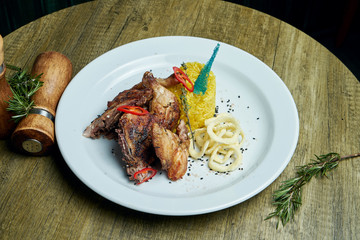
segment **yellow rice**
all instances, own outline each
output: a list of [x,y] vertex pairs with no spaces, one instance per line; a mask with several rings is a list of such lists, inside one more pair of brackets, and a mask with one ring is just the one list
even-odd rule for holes
[[[210,71],[207,89],[204,95],[198,95],[191,92],[187,91],[186,97],[189,107],[188,114],[190,121],[191,127],[193,131],[199,128],[204,127],[204,123],[206,119],[213,117],[215,113],[216,99],[216,80],[215,76],[212,71]],[[187,68],[185,71],[183,67],[180,68],[185,72],[189,78],[193,83],[195,82],[205,64],[200,63],[196,62],[189,62],[185,64]],[[183,87],[181,83],[177,85],[169,88],[177,97],[181,106],[181,118],[187,123],[188,121],[184,112],[184,107],[180,98],[182,93],[181,88]]]

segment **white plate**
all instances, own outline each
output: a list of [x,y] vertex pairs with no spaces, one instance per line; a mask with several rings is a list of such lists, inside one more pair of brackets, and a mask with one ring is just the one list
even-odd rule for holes
[[296,147],[299,129],[298,113],[293,98],[284,83],[269,67],[253,56],[231,45],[220,43],[220,48],[212,67],[217,80],[217,104],[221,113],[231,108],[231,113],[239,120],[246,137],[244,146],[243,163],[240,169],[228,174],[218,174],[208,169],[207,162],[191,161],[190,171],[180,180],[174,183],[168,180],[165,173],[158,174],[148,182],[137,186],[128,180],[117,153],[119,149],[114,141],[104,139],[92,140],[82,136],[83,131],[98,114],[102,114],[106,107],[107,101],[112,100],[119,92],[129,88],[141,81],[143,73],[148,70],[152,71],[155,77],[166,77],[172,73],[172,66],[180,66],[182,62],[195,61],[206,63],[210,57],[218,41],[192,37],[172,36],[146,39],[123,45],[104,54],[87,65],[75,76],[63,94],[58,106],[55,125],[58,145],[66,162],[78,178],[90,188],[104,197],[120,205],[143,212],[164,215],[192,215],[212,212],[238,204],[252,197],[264,189],[276,179],[288,164]]

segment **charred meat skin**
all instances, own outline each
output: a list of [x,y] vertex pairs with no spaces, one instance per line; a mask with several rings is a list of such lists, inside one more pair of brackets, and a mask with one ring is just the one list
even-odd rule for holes
[[[187,169],[188,148],[189,142],[187,135],[188,131],[183,121],[178,125],[180,114],[180,107],[176,96],[170,91],[165,88],[178,83],[173,74],[166,78],[155,78],[151,72],[145,72],[142,81],[131,88],[120,93],[111,101],[108,102],[107,107],[104,113],[93,121],[85,130],[83,136],[95,139],[104,136],[110,139],[115,139],[119,144],[122,154],[122,159],[126,165],[126,170],[130,180],[137,182],[141,182],[148,174],[139,174],[134,179],[134,174],[139,171],[150,166],[158,156],[163,169],[167,171],[170,179],[175,181],[181,178],[185,173]],[[149,114],[142,116],[120,112],[116,109],[121,105],[139,106],[149,110]],[[177,134],[171,132],[177,127]]]
[[149,114],[142,116],[135,115],[126,113],[120,118],[119,123],[119,128],[115,130],[118,134],[118,142],[124,155],[124,159],[127,164],[131,166],[136,165],[140,162],[144,161],[148,163],[151,163],[149,152],[149,148],[151,145],[151,133],[153,121],[153,117]]
[[[169,129],[173,129],[177,124],[180,117],[180,109],[179,104],[175,95],[160,84],[149,71],[144,73],[142,82],[136,85],[136,88],[152,89],[152,95],[153,93],[149,106],[150,113],[144,116],[140,116],[129,114],[124,114],[120,119],[117,131],[118,135],[118,142],[124,155],[123,159],[126,163],[127,167],[126,168],[130,180],[134,180],[139,183],[146,175],[137,175],[138,179],[134,179],[134,174],[139,171],[149,166],[154,160],[156,156],[155,151],[152,144],[153,136],[152,136],[154,124],[168,130]],[[166,167],[166,169],[171,171],[176,168],[174,164],[172,168]],[[172,178],[176,178],[175,173],[171,173]]]
[[176,134],[165,128],[156,123],[153,124],[152,136],[153,144],[157,156],[160,160],[162,167],[162,169],[167,171],[169,179],[173,181],[179,180],[183,177],[187,170],[187,165],[189,154],[188,147],[189,149],[189,139],[187,134],[188,132],[184,122],[181,120],[179,125],[177,128],[177,132]]
[[130,176],[130,180],[142,181],[141,178],[147,176],[138,175],[138,179],[133,178],[134,173],[142,169],[148,167],[155,160],[155,156],[154,151],[152,147],[152,139],[151,132],[154,119],[151,114],[141,116],[125,113],[119,120],[119,127],[115,130],[118,134],[118,142],[122,152],[123,156],[122,160],[126,163],[127,172]]
[[83,136],[95,139],[101,136],[105,136],[111,139],[113,136],[114,130],[117,126],[119,120],[123,113],[118,111],[117,108],[122,105],[141,106],[145,105],[152,99],[153,93],[152,89],[148,88],[137,88],[133,88],[119,93],[113,100],[108,102],[107,107],[104,113],[93,121],[84,131]]
[[153,90],[153,97],[150,103],[149,109],[151,114],[155,117],[155,121],[163,127],[167,129],[173,130],[178,123],[180,116],[180,106],[178,101],[175,95],[170,91],[164,87],[156,80],[151,72],[145,72],[143,76],[143,85]]

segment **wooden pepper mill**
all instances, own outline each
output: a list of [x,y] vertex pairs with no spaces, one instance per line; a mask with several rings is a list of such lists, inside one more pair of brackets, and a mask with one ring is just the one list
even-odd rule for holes
[[4,50],[3,39],[1,35],[0,36],[0,139],[4,139],[9,138],[11,134],[15,127],[15,122],[11,120],[11,118],[12,114],[8,111],[6,110],[8,106],[7,102],[13,95],[10,89],[10,87],[5,77],[6,67],[4,61]]
[[32,77],[43,73],[40,80],[44,82],[42,87],[33,95],[32,99],[35,103],[35,107],[30,112],[27,117],[23,118],[18,124],[11,137],[11,140],[14,147],[21,152],[32,155],[43,155],[48,153],[51,149],[55,142],[55,134],[54,123],[57,104],[63,92],[71,79],[72,73],[72,63],[67,57],[60,53],[54,51],[41,53],[35,60],[31,73]]

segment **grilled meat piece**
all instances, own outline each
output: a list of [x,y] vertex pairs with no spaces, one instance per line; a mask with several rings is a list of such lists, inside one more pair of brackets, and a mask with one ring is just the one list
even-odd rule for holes
[[173,86],[174,86],[180,83],[176,78],[174,73],[169,76],[170,77],[164,78],[156,78],[157,82],[159,82],[163,87],[167,88]]
[[[142,169],[148,167],[155,159],[155,155],[153,147],[152,149],[151,132],[154,119],[151,114],[148,114],[141,116],[125,113],[119,120],[119,127],[115,130],[118,134],[118,142],[120,146],[123,156],[122,160],[125,161],[128,175],[130,175],[130,180],[142,181],[142,179],[134,179],[133,177],[134,173]],[[138,175],[139,178],[143,176]]]
[[118,111],[117,108],[122,105],[141,106],[145,105],[152,99],[153,93],[152,89],[148,88],[141,88],[136,84],[132,89],[121,92],[111,101],[108,101],[107,108],[103,114],[91,122],[91,123],[85,130],[83,134],[85,137],[94,138],[98,138],[103,135],[110,139],[115,137],[112,134],[117,126],[119,119],[123,113]]
[[[98,138],[103,135],[107,137],[116,139],[121,149],[123,155],[122,159],[126,164],[126,170],[130,180],[134,180],[140,183],[148,174],[138,174],[135,180],[134,174],[139,171],[150,166],[158,155],[163,168],[168,171],[168,177],[172,180],[180,179],[185,173],[187,168],[187,162],[189,141],[187,137],[187,128],[182,120],[177,130],[178,136],[171,131],[177,126],[180,116],[180,107],[176,96],[162,85],[168,86],[178,84],[178,82],[173,74],[164,79],[154,77],[151,72],[145,72],[142,81],[131,88],[118,94],[112,101],[109,101],[106,111],[92,122],[85,130],[83,134],[85,137]],[[121,105],[139,106],[148,109],[150,113],[143,116],[120,112],[116,109]]]
[[179,103],[175,95],[170,91],[161,85],[154,77],[152,73],[147,71],[144,74],[142,83],[143,82],[144,86],[153,90],[153,97],[150,103],[149,109],[151,114],[155,117],[155,121],[160,125],[165,128],[170,130],[174,129],[178,122],[180,117],[180,108]]
[[[142,83],[136,85],[136,88],[152,89],[153,96],[149,104],[149,108],[150,114],[140,116],[129,114],[125,114],[120,118],[118,128],[116,131],[118,134],[118,142],[124,155],[123,159],[127,165],[127,171],[130,180],[140,181],[147,175],[137,175],[138,179],[134,179],[134,173],[149,166],[156,157],[152,142],[152,129],[155,125],[165,129],[170,132],[168,129],[172,129],[176,126],[180,116],[180,111],[179,104],[175,95],[160,84],[157,81],[150,72],[145,72]],[[177,177],[175,171],[175,165],[168,170],[171,172],[170,176],[175,179]],[[158,143],[159,146],[162,143]]]
[[185,125],[184,121],[181,120],[177,128],[177,132],[176,134],[167,129],[164,128],[155,122],[153,125],[152,134],[152,142],[157,156],[160,160],[162,167],[162,169],[167,171],[169,179],[175,181],[183,177],[187,170],[187,165],[189,154],[188,150],[190,142],[187,134],[188,130]]

